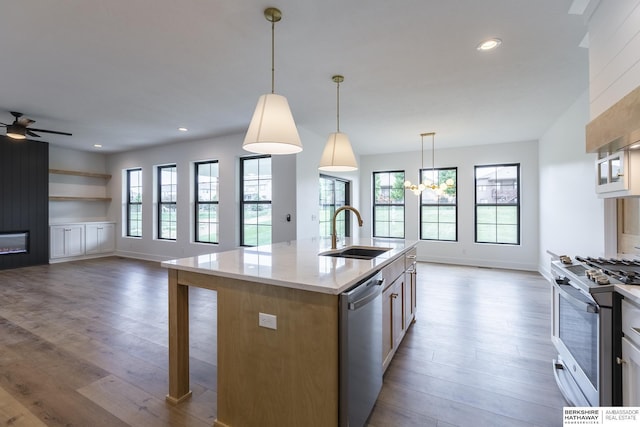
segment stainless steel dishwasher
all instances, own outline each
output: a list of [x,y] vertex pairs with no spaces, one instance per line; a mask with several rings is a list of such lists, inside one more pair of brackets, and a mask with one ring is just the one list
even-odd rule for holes
[[340,401],[339,414],[341,427],[363,427],[376,401],[382,386],[382,292],[384,279],[379,271],[340,296]]

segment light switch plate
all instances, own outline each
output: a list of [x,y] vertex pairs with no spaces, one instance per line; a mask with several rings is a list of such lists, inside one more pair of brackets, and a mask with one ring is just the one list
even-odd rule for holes
[[259,326],[262,327],[277,330],[277,316],[269,314],[261,313],[260,311],[259,316]]

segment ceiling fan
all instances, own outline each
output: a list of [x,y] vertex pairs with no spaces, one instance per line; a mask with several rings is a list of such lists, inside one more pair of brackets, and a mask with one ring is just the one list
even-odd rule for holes
[[21,113],[12,111],[11,113],[15,118],[12,124],[0,123],[3,126],[7,128],[6,135],[14,139],[24,139],[28,136],[35,137],[39,137],[41,136],[33,132],[49,133],[54,134],[71,136],[71,133],[62,132],[43,129],[27,128],[36,121],[26,117]]

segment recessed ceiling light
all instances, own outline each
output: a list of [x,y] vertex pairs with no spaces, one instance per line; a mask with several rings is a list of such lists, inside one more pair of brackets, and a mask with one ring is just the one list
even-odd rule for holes
[[480,51],[487,51],[492,50],[498,47],[502,42],[502,40],[498,38],[492,38],[482,42],[477,46],[477,50]]
[[182,132],[186,132],[189,130],[185,127],[179,127],[178,130]]
[[96,148],[102,148],[102,145],[100,144],[94,144],[93,147]]

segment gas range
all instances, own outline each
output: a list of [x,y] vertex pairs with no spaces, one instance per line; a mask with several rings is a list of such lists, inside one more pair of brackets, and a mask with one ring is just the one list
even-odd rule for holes
[[559,257],[550,253],[553,257],[551,264],[551,283],[553,292],[552,305],[552,341],[558,353],[558,358],[554,360],[554,374],[561,391],[569,403],[574,406],[617,406],[622,404],[622,369],[616,358],[621,356],[621,322],[620,305],[621,296],[615,290],[615,285],[627,284],[632,285],[640,285],[640,262],[635,260],[598,258],[577,256],[573,259],[567,256]]
[[558,260],[552,261],[551,266],[552,272],[555,277],[568,277],[584,291],[592,294],[610,290],[610,288],[617,284],[640,285],[640,261],[636,260],[626,259],[607,258],[597,257],[599,258],[576,256],[574,260],[567,256],[560,256]]

